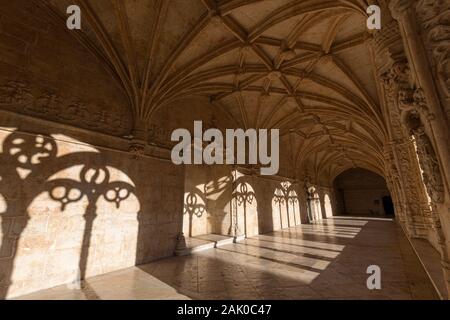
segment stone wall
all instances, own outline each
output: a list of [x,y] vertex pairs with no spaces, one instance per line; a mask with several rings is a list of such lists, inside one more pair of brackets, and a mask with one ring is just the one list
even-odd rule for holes
[[[172,255],[175,247],[176,237],[182,228],[186,235],[198,235],[208,233],[251,236],[291,227],[307,222],[305,190],[302,183],[293,183],[282,177],[259,177],[250,170],[229,166],[175,166],[168,159],[169,150],[157,150],[148,145],[144,155],[138,156],[129,153],[127,140],[90,132],[54,123],[0,111],[0,180],[0,215],[1,227],[0,268],[2,297],[12,297],[70,282],[79,277],[89,277],[140,264]],[[332,190],[319,188],[324,195]],[[194,214],[189,222],[189,212]]]
[[112,80],[109,72],[85,47],[80,45],[76,38],[49,18],[50,13],[41,6],[36,6],[36,2],[19,0],[3,2],[0,9],[0,109],[7,110],[47,120],[51,120],[99,132],[120,136],[130,134],[132,117],[129,107],[129,103],[123,90],[116,81]]
[[244,169],[236,169],[232,166],[219,165],[215,166],[187,166],[186,171],[183,231],[186,236],[193,236],[210,233],[233,236],[245,235],[250,236],[287,228],[307,222],[306,209],[306,200],[299,186],[279,177],[273,178],[265,178],[249,173]]
[[[173,255],[176,237],[181,227],[184,169],[162,159],[153,158],[147,155],[137,157],[121,151],[120,146],[127,143],[116,138],[91,134],[89,139],[82,139],[86,132],[2,112],[0,127],[0,218],[1,222],[0,239],[0,297],[12,297],[69,282],[78,277],[89,277],[147,262],[155,259]],[[109,148],[108,144],[113,144],[120,149]]]
[[299,186],[281,178],[272,179],[255,176],[252,179],[258,203],[259,225],[260,233],[265,233],[299,225],[307,222],[306,213],[306,200],[303,194],[302,190]]
[[320,200],[322,208],[323,218],[328,218],[334,215],[337,215],[339,211],[338,208],[336,200],[336,191],[334,188],[330,187],[320,187],[319,190]]
[[206,192],[206,185],[208,182],[208,167],[204,166],[187,166],[185,171],[184,190],[183,228],[183,232],[185,236],[193,237],[209,233],[210,225],[210,217],[211,213],[208,207],[208,202]]

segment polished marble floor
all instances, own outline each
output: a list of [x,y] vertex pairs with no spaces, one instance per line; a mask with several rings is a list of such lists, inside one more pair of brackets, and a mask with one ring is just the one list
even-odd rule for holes
[[[174,257],[88,279],[83,285],[81,290],[73,290],[63,286],[42,291],[22,297],[22,299],[438,299],[438,296],[410,245],[397,224],[388,219],[345,217],[335,217],[310,225],[305,225],[249,238],[244,241],[197,253],[183,257]],[[369,265],[378,265],[381,269],[381,290],[369,290],[365,284],[369,276],[366,272]]]

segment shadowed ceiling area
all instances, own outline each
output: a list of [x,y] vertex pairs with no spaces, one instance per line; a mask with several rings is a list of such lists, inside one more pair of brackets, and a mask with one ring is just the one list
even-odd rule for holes
[[[69,33],[95,57],[124,95],[133,119],[135,132],[151,124],[157,112],[189,97],[200,96],[209,98],[210,108],[240,128],[277,128],[281,130],[282,150],[286,155],[284,170],[292,175],[321,177],[329,182],[342,172],[353,167],[361,167],[381,173],[383,169],[382,160],[382,145],[387,133],[379,100],[379,93],[374,76],[373,55],[367,44],[372,38],[366,27],[368,2],[363,0],[249,1],[184,0],[126,1],[111,0],[85,1],[48,0],[36,2],[59,24],[65,22],[67,6],[78,4],[82,11],[82,31]],[[189,111],[190,105],[186,103],[184,109]]]

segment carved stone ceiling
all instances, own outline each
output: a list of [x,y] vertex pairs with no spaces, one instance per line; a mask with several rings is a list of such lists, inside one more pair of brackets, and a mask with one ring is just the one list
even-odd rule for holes
[[385,134],[385,125],[382,119],[378,90],[374,76],[373,57],[368,43],[371,37],[366,28],[366,9],[369,4],[363,0],[155,0],[47,0],[47,9],[56,17],[64,19],[66,8],[72,4],[77,4],[82,8],[83,32],[73,32],[74,36],[95,55],[121,87],[128,98],[136,123],[150,121],[154,112],[190,95],[208,96],[214,106],[226,111],[234,120],[237,126],[244,128],[280,128],[295,170],[306,168],[309,174],[333,177],[349,167],[358,166],[378,171],[382,168],[381,147]]

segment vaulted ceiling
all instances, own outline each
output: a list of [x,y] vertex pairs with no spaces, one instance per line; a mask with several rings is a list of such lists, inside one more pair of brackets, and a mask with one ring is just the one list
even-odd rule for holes
[[341,172],[352,167],[362,167],[378,172],[382,170],[382,146],[386,133],[370,47],[371,36],[366,27],[368,0],[112,0],[45,0],[40,2],[53,17],[65,24],[66,8],[72,4],[80,5],[82,12],[82,31],[70,33],[93,54],[122,89],[128,100],[135,122],[144,121],[149,123],[159,110],[193,95],[209,97],[211,105],[227,114],[240,128],[277,128],[281,130],[283,146],[293,175],[323,176],[330,181]]

